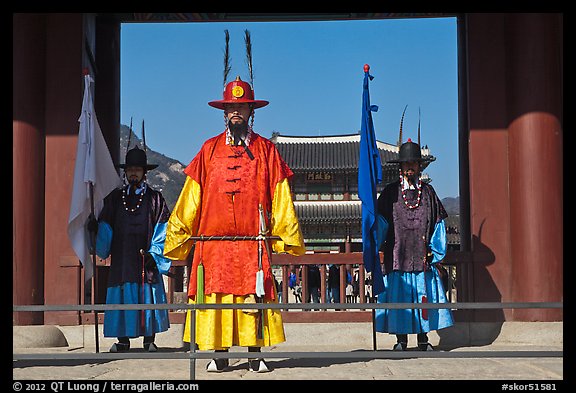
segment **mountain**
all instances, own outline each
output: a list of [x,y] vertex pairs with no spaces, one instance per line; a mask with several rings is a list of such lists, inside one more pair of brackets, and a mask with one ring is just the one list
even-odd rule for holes
[[441,201],[446,211],[449,215],[458,215],[460,214],[459,207],[459,197],[447,197],[441,200]]
[[[185,167],[181,162],[154,151],[147,146],[146,155],[148,164],[158,164],[158,167],[147,172],[146,176],[148,184],[157,190],[162,192],[162,193],[171,212],[177,200],[185,180],[186,176],[183,171]],[[129,132],[129,127],[121,124],[120,138],[121,164],[125,159],[126,149]],[[137,143],[139,148],[143,148],[142,141],[132,132],[130,139],[130,148],[133,148]]]

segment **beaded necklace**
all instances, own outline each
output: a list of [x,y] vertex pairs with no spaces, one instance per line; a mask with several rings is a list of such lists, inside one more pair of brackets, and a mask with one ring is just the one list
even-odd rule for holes
[[[419,207],[421,200],[422,188],[421,179],[419,176],[417,186],[418,192],[417,196],[416,203],[415,205],[411,205],[408,201],[406,196],[406,192],[407,188],[406,189],[402,188],[401,192],[404,203],[409,209],[414,209]],[[401,185],[402,184],[403,178],[402,173],[400,176]]]
[[144,186],[141,193],[140,192],[139,197],[135,207],[131,208],[128,207],[126,199],[126,189],[130,187],[130,185],[128,185],[128,186],[122,189],[122,199],[123,205],[125,210],[129,212],[133,212],[140,208],[142,204],[143,199],[146,189],[146,187]]

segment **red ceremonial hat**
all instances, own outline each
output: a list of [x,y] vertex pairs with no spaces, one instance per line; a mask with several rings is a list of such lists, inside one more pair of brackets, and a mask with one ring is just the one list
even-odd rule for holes
[[269,102],[264,100],[254,100],[254,92],[249,83],[241,80],[238,75],[235,80],[228,83],[223,93],[223,100],[209,101],[209,105],[218,109],[224,109],[224,104],[243,103],[252,103],[255,109],[263,107],[269,104]]

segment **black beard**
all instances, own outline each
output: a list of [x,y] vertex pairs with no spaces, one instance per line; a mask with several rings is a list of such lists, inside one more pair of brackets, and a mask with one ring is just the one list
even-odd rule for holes
[[241,123],[229,123],[229,128],[234,138],[234,143],[235,145],[239,144],[237,142],[239,138],[242,138],[246,136],[248,129],[248,125],[245,121]]
[[140,181],[137,179],[133,178],[129,178],[128,181],[128,182],[131,186],[135,188],[136,187],[139,185]]
[[414,185],[415,184],[417,183],[418,179],[418,175],[414,173],[410,175],[406,174],[405,175],[406,178],[409,183]]

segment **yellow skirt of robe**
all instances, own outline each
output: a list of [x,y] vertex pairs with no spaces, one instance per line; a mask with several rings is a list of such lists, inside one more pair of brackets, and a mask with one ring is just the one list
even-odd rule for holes
[[[286,341],[280,309],[264,309],[264,326],[262,339],[257,338],[258,313],[248,313],[240,309],[203,309],[201,310],[187,310],[183,341],[190,342],[191,312],[196,312],[196,326],[195,339],[199,350],[216,350],[227,349],[233,346],[256,346],[260,347],[273,345]],[[204,304],[243,304],[248,295],[239,295],[215,293],[205,295]],[[195,304],[195,299],[189,299],[189,304]]]

